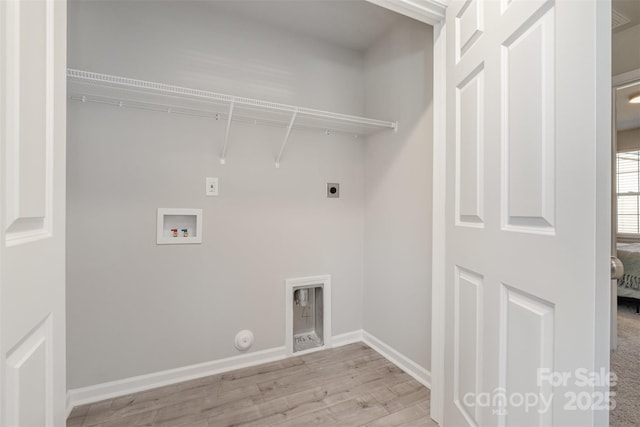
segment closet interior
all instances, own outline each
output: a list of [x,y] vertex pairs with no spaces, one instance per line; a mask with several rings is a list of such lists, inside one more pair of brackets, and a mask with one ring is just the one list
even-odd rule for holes
[[[332,299],[328,302],[318,290],[299,292],[297,310],[308,314],[316,303],[330,306],[333,344],[365,332],[428,372],[430,367],[432,96],[433,28],[365,1],[214,1],[124,2],[73,0],[68,3],[67,220],[67,345],[69,389],[79,389],[254,353],[269,358],[285,352],[285,280],[295,277],[330,275]],[[185,225],[158,227],[159,210],[198,212],[198,236]],[[250,349],[241,351],[233,344],[237,332],[251,331]],[[317,334],[323,334],[319,312],[312,312]],[[169,244],[174,237],[190,244]],[[329,188],[339,188],[339,194],[329,194]]]

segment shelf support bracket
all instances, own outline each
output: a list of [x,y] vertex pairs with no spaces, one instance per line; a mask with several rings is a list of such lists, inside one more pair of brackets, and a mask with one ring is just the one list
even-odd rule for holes
[[280,167],[280,161],[289,138],[295,121],[297,116],[298,110],[296,109],[293,114],[290,122],[288,126],[286,134],[275,163],[275,167],[278,168]]
[[228,142],[233,113],[235,101],[231,101],[229,109],[227,124],[224,144],[223,147],[220,158],[220,164],[223,165],[226,163],[226,153],[228,145]]

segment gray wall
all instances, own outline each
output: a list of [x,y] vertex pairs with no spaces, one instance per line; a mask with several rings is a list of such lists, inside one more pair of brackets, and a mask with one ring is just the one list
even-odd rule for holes
[[395,117],[401,122],[397,134],[381,134],[369,138],[365,150],[365,266],[364,329],[425,368],[430,370],[431,290],[431,277],[432,123],[432,55],[433,37],[431,28],[412,21],[395,28],[391,33],[368,51],[365,60],[366,102],[367,114],[382,117]]
[[[284,129],[233,124],[226,166],[220,166],[217,157],[223,145],[225,122],[70,101],[68,119],[68,332],[69,388],[73,388],[236,355],[232,340],[239,329],[249,328],[257,337],[252,351],[284,345],[284,282],[286,278],[329,273],[332,277],[334,335],[361,329],[363,269],[363,142],[342,136],[328,136],[319,131],[294,131],[279,170],[274,169],[274,159],[284,136]],[[211,13],[199,3],[181,2],[179,8],[170,2],[105,3],[70,3],[70,67],[174,83],[200,88],[215,87],[223,91],[351,113],[363,113],[362,55]],[[154,243],[157,207],[203,208],[204,216],[203,245],[188,246],[158,246]],[[204,197],[204,177],[219,176],[220,197]],[[326,199],[326,182],[341,182],[341,199]],[[218,75],[219,63],[226,64],[222,73],[237,74],[237,81]]]
[[151,1],[71,0],[68,9],[69,66],[109,74],[120,74],[130,77],[262,99],[354,114],[363,113],[362,53],[341,48],[298,34],[294,34],[222,12],[214,7],[216,2],[198,1]]
[[[225,122],[70,101],[68,108],[68,386],[75,388],[237,355],[232,341],[238,329],[251,329],[257,338],[252,351],[284,346],[284,279],[325,273],[332,274],[333,335],[365,328],[428,369],[430,317],[430,96],[430,31],[412,21],[395,30],[367,55],[210,10],[205,2],[70,2],[69,7],[69,67],[140,78],[347,113],[401,121],[402,130],[362,139],[295,129],[278,171],[273,164],[285,129],[233,124],[226,166],[219,165],[218,156],[224,140]],[[203,244],[188,246],[156,246],[155,241],[157,207],[203,208],[204,216]],[[220,180],[220,197],[204,197],[204,177],[217,176]],[[341,182],[341,199],[326,199],[326,182]]]

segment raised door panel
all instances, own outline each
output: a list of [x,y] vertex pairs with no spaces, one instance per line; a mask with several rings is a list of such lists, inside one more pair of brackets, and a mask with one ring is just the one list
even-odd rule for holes
[[52,375],[51,331],[50,318],[48,317],[7,354],[6,365],[6,405],[7,411],[6,418],[7,426],[53,426],[53,402]]
[[482,227],[484,214],[484,77],[484,68],[480,65],[456,87],[456,220],[457,224],[476,227]]
[[477,397],[481,390],[482,350],[482,305],[483,277],[479,274],[463,268],[456,267],[455,291],[454,338],[454,398],[456,406],[470,426],[481,426],[479,406],[477,404]]
[[532,426],[543,427],[552,425],[552,397],[551,382],[543,380],[545,372],[549,373],[553,372],[554,312],[553,304],[503,284],[501,291],[500,327],[500,389],[505,391],[504,400],[500,400],[500,426]]
[[51,232],[53,127],[53,45],[53,0],[34,0],[30,1],[12,1],[6,3],[7,24],[5,30],[7,63],[14,65],[5,69],[4,90],[6,94],[5,151],[4,165],[6,198],[5,217],[6,246],[11,246],[49,237]]
[[525,22],[501,45],[502,93],[502,202],[502,223],[505,230],[548,234],[554,234],[555,202],[555,152],[554,69],[554,22],[552,10],[548,10],[541,16]]
[[480,0],[467,0],[457,15],[455,20],[456,30],[456,56],[458,62],[475,43],[479,39],[483,32],[483,8]]

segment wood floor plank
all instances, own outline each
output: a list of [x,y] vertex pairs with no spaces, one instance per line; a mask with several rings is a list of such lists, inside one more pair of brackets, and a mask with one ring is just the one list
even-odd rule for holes
[[91,405],[92,404],[87,404],[83,405],[80,405],[76,407],[75,406],[69,415],[69,418],[73,418],[82,417],[86,416],[88,412]]
[[164,397],[176,394],[180,389],[176,384],[158,388],[115,398],[111,400],[110,410],[118,411],[124,408],[129,408],[133,406],[142,405],[162,399]]
[[337,426],[357,426],[434,425],[429,416],[430,391],[365,344],[357,343],[333,349],[314,352],[278,361],[187,381],[74,408],[67,422],[67,427],[158,427],[299,426],[314,425]]
[[372,359],[367,356],[360,359],[356,358],[346,362],[333,360],[333,363],[320,366],[315,369],[309,368],[310,372],[303,376],[299,375],[282,377],[257,384],[264,393],[271,392],[285,392],[318,385],[333,383],[347,377],[356,378],[370,370],[378,369],[389,364],[385,359],[379,358]]
[[96,425],[96,427],[128,427],[151,426],[154,419],[156,417],[157,411],[149,411],[147,412],[139,413],[131,415],[113,418],[108,421]]
[[203,421],[192,422],[186,423],[188,424],[177,425],[174,427],[211,427],[208,421],[206,420],[201,420]]
[[364,395],[372,395],[380,405],[386,402],[377,398],[384,396],[389,400],[397,398],[397,395],[389,390],[387,386],[381,383],[375,383],[363,385],[356,382],[351,381],[345,383],[336,385],[332,384],[328,384],[329,395],[325,398],[325,402],[330,405],[334,405],[346,401],[359,398]]
[[201,388],[192,383],[192,387],[185,388],[172,385],[138,393],[110,400],[110,405],[107,406],[106,402],[101,402],[91,407],[89,412],[86,417],[83,425],[88,427],[94,425],[107,422],[111,420],[148,412],[165,407],[175,405],[185,401],[212,396],[216,396],[219,385],[214,382],[209,381],[201,383]]
[[371,382],[381,381],[386,385],[390,387],[400,383],[405,382],[411,378],[410,376],[393,365],[390,362],[380,368],[363,372],[358,377],[358,381],[362,384],[373,383]]
[[68,418],[67,423],[67,427],[82,427],[82,426],[85,416],[83,415],[75,417],[71,418],[72,417]]
[[250,367],[240,369],[226,373],[220,375],[221,380],[232,380],[254,376],[260,374],[276,371],[281,371],[284,369],[298,366],[305,365],[304,359],[299,358],[292,358]]
[[281,370],[271,370],[264,372],[257,372],[247,376],[236,377],[232,375],[222,379],[220,383],[220,389],[222,393],[238,388],[250,385],[255,385],[259,383],[280,379],[287,377],[299,377],[309,372],[309,369],[306,365],[302,364],[279,369]]
[[93,426],[101,423],[107,421],[118,414],[111,408],[112,400],[108,400],[106,401],[98,402],[90,405],[89,409],[83,423],[83,427],[86,426]]
[[251,411],[240,411],[228,412],[223,415],[210,418],[210,424],[213,418],[221,425],[244,425],[258,422],[262,420],[263,425],[282,421],[290,419],[313,412],[317,410],[326,408],[326,404],[323,400],[326,395],[326,391],[321,387],[314,388],[291,394],[281,398],[264,402],[257,405],[253,406]]
[[241,388],[237,388],[225,393],[212,395],[185,401],[163,407],[159,409],[155,424],[170,426],[174,422],[182,417],[195,414],[205,417],[210,417],[232,409],[250,407],[254,405],[251,397],[259,394],[260,392],[256,385],[252,385]]
[[[236,426],[249,427],[261,427],[274,425],[287,419],[286,412],[289,406],[288,405],[286,397],[280,397],[280,398],[261,403],[255,408],[259,411],[259,415],[241,422],[237,422]],[[213,417],[209,419],[210,425],[225,425],[219,417]]]
[[401,427],[438,427],[438,425],[435,421],[434,422],[428,414],[427,416],[421,417],[407,423],[405,423],[401,424]]
[[148,426],[153,427],[159,427],[157,426],[166,427],[181,427],[204,426],[209,427],[208,417],[200,413],[193,413],[169,420],[154,422]]
[[416,404],[408,407],[396,412],[394,412],[384,417],[379,418],[374,421],[367,423],[365,423],[367,427],[385,427],[400,426],[407,423],[415,421],[417,419],[425,417],[429,415],[429,411],[422,406]]
[[356,398],[339,403],[329,407],[330,414],[337,420],[338,425],[356,425],[368,422],[389,415],[388,411],[371,395],[365,393]]
[[337,420],[332,415],[328,409],[322,409],[317,411],[279,423],[275,424],[275,426],[286,427],[296,427],[312,425],[323,426],[338,426],[339,424]]
[[394,398],[389,400],[384,403],[385,407],[391,412],[395,412],[423,401],[429,401],[430,397],[430,391],[413,379],[409,380],[409,381],[390,387],[390,390],[397,396]]

